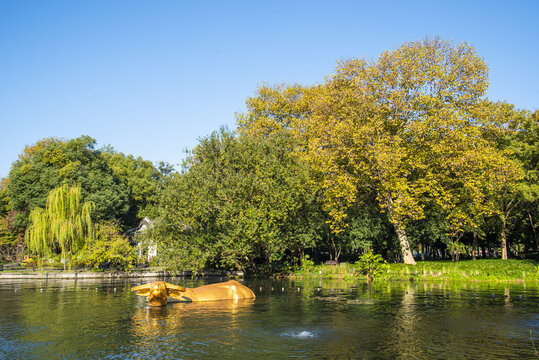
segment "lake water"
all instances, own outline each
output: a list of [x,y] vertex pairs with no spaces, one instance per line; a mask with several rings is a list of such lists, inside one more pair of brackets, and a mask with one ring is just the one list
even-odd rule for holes
[[[252,289],[258,297],[253,301],[198,303],[172,303],[162,308],[149,308],[145,299],[130,292],[130,287],[158,279],[139,280],[73,280],[65,281],[0,280],[0,359],[254,359],[484,359],[538,359],[539,337],[539,288],[522,285],[502,285],[414,283],[381,283],[372,285],[326,280],[247,280],[243,283]],[[198,280],[175,278],[165,281],[190,287],[216,282],[221,279]]]

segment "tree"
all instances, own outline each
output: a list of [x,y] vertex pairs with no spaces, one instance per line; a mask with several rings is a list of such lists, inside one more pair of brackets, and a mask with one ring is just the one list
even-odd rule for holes
[[[405,44],[393,51],[386,51],[375,61],[353,59],[339,63],[336,73],[327,79],[324,85],[301,89],[296,86],[286,88],[260,89],[257,102],[268,103],[271,116],[264,112],[254,112],[239,118],[240,126],[252,133],[272,132],[276,128],[290,129],[301,140],[298,152],[319,174],[318,183],[324,194],[325,208],[332,218],[332,228],[337,233],[346,228],[346,209],[356,204],[358,191],[365,189],[375,192],[381,211],[386,212],[395,229],[405,264],[414,264],[406,228],[408,222],[424,218],[425,205],[433,203],[448,211],[453,204],[451,190],[455,188],[455,181],[482,181],[474,178],[478,172],[468,171],[487,159],[480,154],[494,154],[493,145],[483,136],[484,128],[495,128],[500,125],[492,117],[491,104],[483,99],[488,85],[488,68],[471,46],[465,44],[455,45],[436,38]],[[272,110],[273,105],[285,102],[284,114]]]
[[11,261],[15,259],[17,255],[17,246],[19,243],[18,235],[16,230],[13,225],[14,217],[14,213],[11,209],[10,199],[7,193],[7,184],[9,180],[7,177],[0,180],[0,261]]
[[305,248],[312,246],[317,235],[313,230],[320,223],[316,215],[316,197],[311,194],[306,183],[308,168],[293,154],[294,139],[284,134],[277,134],[262,141],[250,137],[240,136],[222,129],[202,140],[187,160],[184,172],[173,179],[163,191],[161,206],[161,220],[155,225],[154,235],[159,241],[159,252],[175,262],[166,264],[184,270],[200,271],[206,267],[244,270],[250,272],[259,271],[270,266],[284,263],[287,252],[301,256]]
[[76,184],[80,185],[83,200],[92,202],[96,205],[93,215],[95,221],[100,221],[118,219],[125,221],[129,210],[129,188],[114,173],[99,150],[95,150],[95,140],[87,136],[82,136],[71,140],[63,140],[55,138],[50,138],[38,141],[35,145],[26,147],[12,167],[9,176],[8,192],[12,205],[12,209],[17,212],[16,226],[24,229],[27,225],[27,221],[30,211],[38,207],[44,208],[46,203],[47,195],[52,190],[63,185],[72,186]]
[[[349,208],[346,213],[347,225],[346,230],[338,233],[332,232],[327,232],[324,237],[330,248],[334,254],[334,259],[338,260],[341,253],[346,256],[347,260],[355,259],[358,254],[362,254],[370,250],[374,250],[378,253],[385,253],[394,249],[394,233],[385,213],[381,214],[375,200],[375,196],[371,194],[361,194],[359,203]],[[324,242],[318,242],[318,247],[325,245]],[[327,223],[332,219],[324,218]]]
[[17,227],[26,228],[28,215],[31,210],[37,207],[45,207],[47,194],[53,189],[61,185],[58,172],[65,162],[61,149],[65,146],[65,141],[57,138],[47,138],[36,142],[33,146],[26,146],[16,162],[12,165],[9,177],[9,182],[7,188],[12,207],[17,213]]
[[527,111],[515,111],[511,106],[504,105],[506,122],[505,131],[496,133],[495,139],[499,153],[509,154],[512,158],[510,162],[505,164],[492,175],[493,179],[492,184],[488,191],[488,199],[496,208],[496,214],[499,218],[501,223],[501,230],[500,234],[503,260],[508,258],[508,240],[507,233],[508,225],[511,215],[518,211],[521,204],[528,209],[527,213],[532,230],[535,230],[532,214],[533,205],[539,199],[538,170],[537,162],[539,155],[538,146],[539,130],[537,113],[533,114]]
[[539,213],[539,109],[533,113],[526,111],[517,111],[514,115],[512,125],[513,131],[507,145],[512,151],[516,159],[522,164],[523,172],[523,180],[518,187],[518,191],[520,194],[520,216],[517,216],[523,221],[520,225],[522,242],[530,249],[537,251],[539,250],[539,241],[536,228],[538,222],[537,217]]
[[425,216],[421,219],[409,222],[407,225],[407,234],[416,241],[417,247],[421,254],[421,260],[426,260],[425,255],[428,254],[435,257],[439,254],[434,254],[433,250],[439,250],[444,249],[451,244],[450,234],[451,235],[451,227],[447,218],[446,214],[442,208],[436,205],[426,206],[424,212]]
[[66,254],[72,254],[77,250],[84,245],[85,240],[93,238],[93,226],[91,217],[91,213],[95,205],[91,202],[81,202],[81,189],[79,185],[69,188],[66,184],[51,191],[47,198],[46,209],[38,208],[31,211],[29,219],[30,223],[26,231],[26,241],[29,249],[43,257],[49,255],[54,249],[59,248],[61,252],[64,263],[64,271],[66,266]]
[[164,178],[172,170],[164,163],[160,164],[161,168],[165,173],[163,173],[153,165],[150,161],[144,160],[140,157],[135,158],[131,155],[126,155],[116,151],[110,147],[100,150],[108,165],[113,171],[115,176],[126,185],[129,190],[129,211],[124,218],[124,223],[131,226],[135,226],[138,222],[146,216],[153,219],[157,216],[157,208],[159,192]]
[[501,230],[500,234],[501,240],[502,259],[508,259],[507,226],[508,221],[512,213],[521,201],[521,197],[523,194],[519,189],[519,183],[522,179],[522,175],[519,167],[504,167],[505,172],[499,172],[492,175],[492,183],[488,188],[489,194],[488,198],[493,207],[497,205],[495,212],[501,220]]

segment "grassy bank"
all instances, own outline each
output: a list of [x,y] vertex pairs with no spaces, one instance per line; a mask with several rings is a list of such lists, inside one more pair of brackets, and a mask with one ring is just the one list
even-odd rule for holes
[[[428,261],[418,262],[416,266],[401,264],[386,264],[376,276],[374,280],[427,281],[477,281],[500,282],[532,282],[539,283],[539,263],[534,260],[516,260],[486,259],[477,261],[467,260],[455,262],[447,261]],[[295,277],[301,276],[327,278],[341,278],[347,280],[354,280],[366,277],[355,264],[343,263],[335,266],[323,265],[308,266],[293,273]]]

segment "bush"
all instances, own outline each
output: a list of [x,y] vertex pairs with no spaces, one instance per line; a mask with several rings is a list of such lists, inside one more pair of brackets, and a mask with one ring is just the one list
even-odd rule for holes
[[302,262],[302,268],[301,266],[302,271],[306,273],[310,273],[314,271],[314,261],[311,260],[309,256],[310,255],[305,255],[301,262]]
[[373,254],[372,250],[369,250],[368,252],[362,255],[359,259],[354,265],[362,274],[366,276],[367,280],[370,281],[387,269],[389,267],[387,263],[380,254]]
[[130,271],[139,260],[136,249],[130,245],[128,239],[120,233],[118,224],[113,222],[108,222],[98,225],[94,239],[87,241],[82,250],[78,253],[76,261],[77,265],[89,267],[98,270],[103,270],[108,268],[112,268],[123,271]]
[[24,259],[22,263],[23,266],[26,267],[31,267],[33,270],[33,268],[38,266],[38,260],[37,258],[29,257],[25,259]]
[[451,253],[454,262],[455,261],[459,261],[460,255],[465,254],[466,254],[466,246],[458,241],[455,241],[450,244],[448,249]]

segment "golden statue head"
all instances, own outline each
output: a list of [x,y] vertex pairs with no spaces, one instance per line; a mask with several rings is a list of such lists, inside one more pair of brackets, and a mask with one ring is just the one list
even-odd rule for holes
[[157,281],[151,283],[138,286],[132,288],[132,291],[136,291],[139,296],[147,297],[150,306],[166,306],[168,297],[172,294],[179,294],[187,289],[180,286],[167,283],[163,281]]

